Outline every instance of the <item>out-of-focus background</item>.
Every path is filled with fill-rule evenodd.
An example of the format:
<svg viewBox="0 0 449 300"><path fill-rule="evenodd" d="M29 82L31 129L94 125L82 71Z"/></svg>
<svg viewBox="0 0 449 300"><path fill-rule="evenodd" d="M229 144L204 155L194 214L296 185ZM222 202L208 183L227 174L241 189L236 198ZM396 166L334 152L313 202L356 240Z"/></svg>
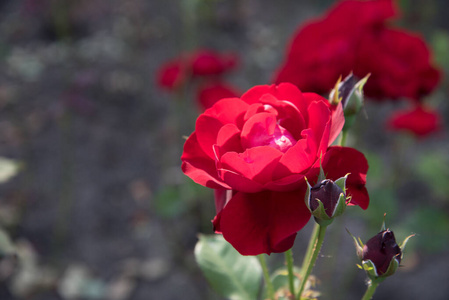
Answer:
<svg viewBox="0 0 449 300"><path fill-rule="evenodd" d="M156 72L160 65L183 52L201 47L238 53L240 63L225 79L243 91L257 84L271 83L273 73L284 58L287 41L300 24L323 13L335 1L175 0L108 0L1 0L0 5L0 205L0 299L52 300L57 299L103 299L126 300L169 299L220 299L210 288L194 261L193 250L199 233L212 234L211 220L215 214L212 192L195 185L180 172L180 158L184 136L193 131L197 109L194 92L189 91L177 96L156 86ZM385 126L386 115L406 105L401 101L378 103L367 101L365 112L359 118L347 144L365 153L370 163L367 186L371 196L371 206L366 212L354 207L330 229L314 273L321 282L317 287L323 294L322 299L359 299L364 290L365 274L355 266L357 261L351 238L345 233L344 226L365 241L378 232L385 212L387 225L400 241L411 233L417 233L408 246L402 268L378 287L375 299L446 299L449 295L449 143L446 124L449 119L449 81L444 77L437 90L427 100L443 116L443 129L431 136L419 139L407 134L388 131ZM443 0L397 1L403 13L397 25L423 35L434 53L434 60L444 73L449 71L449 4ZM300 262L308 239L310 223L299 234L294 248L296 262ZM271 255L269 262L274 269L282 264L282 255Z"/></svg>

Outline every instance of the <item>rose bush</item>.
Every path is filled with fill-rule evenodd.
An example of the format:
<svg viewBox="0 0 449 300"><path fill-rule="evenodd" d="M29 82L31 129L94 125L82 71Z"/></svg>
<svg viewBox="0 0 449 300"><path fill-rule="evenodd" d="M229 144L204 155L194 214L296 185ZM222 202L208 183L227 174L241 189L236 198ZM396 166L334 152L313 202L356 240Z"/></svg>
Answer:
<svg viewBox="0 0 449 300"><path fill-rule="evenodd" d="M302 93L293 84L286 83L278 85L255 86L239 98L229 98L220 100L198 117L194 133L187 139L181 159L183 172L197 183L216 190L215 195L217 214L213 220L214 228L242 254L247 255L285 251L292 247L297 232L306 224L310 217L310 213L304 202L306 188L305 177L312 183L318 178L320 162L329 179L335 180L349 173L347 184L347 194L352 196L351 204L358 205L364 209L368 206L369 199L364 186L368 166L363 154L354 149L345 147L329 147L339 134L344 124L344 118L341 104L332 107L325 98L313 93Z"/></svg>

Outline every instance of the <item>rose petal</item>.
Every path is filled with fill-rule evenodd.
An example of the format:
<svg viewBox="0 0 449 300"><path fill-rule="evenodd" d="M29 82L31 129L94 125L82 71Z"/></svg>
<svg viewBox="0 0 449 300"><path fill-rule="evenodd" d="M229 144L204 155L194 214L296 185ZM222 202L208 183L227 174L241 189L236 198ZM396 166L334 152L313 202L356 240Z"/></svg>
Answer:
<svg viewBox="0 0 449 300"><path fill-rule="evenodd" d="M217 135L222 126L229 124L234 124L238 127L242 126L243 116L248 106L246 103L237 98L229 98L220 100L198 117L195 130L198 142L203 150L210 158L214 159L214 155L212 146L217 143Z"/></svg>
<svg viewBox="0 0 449 300"><path fill-rule="evenodd" d="M230 186L234 190L243 192L248 193L256 193L264 190L264 186L257 182L249 179L240 174L234 172L226 169L218 169L220 176L226 184Z"/></svg>
<svg viewBox="0 0 449 300"><path fill-rule="evenodd" d="M217 145L220 150L220 156L225 153L231 151L240 153L244 151L241 145L241 141L240 136L241 132L240 131L235 124L227 124L222 127L218 133L217 138Z"/></svg>
<svg viewBox="0 0 449 300"><path fill-rule="evenodd" d="M305 101L301 92L296 86L290 83L281 83L278 85L263 85L254 87L242 95L241 99L247 103L251 104L259 102L259 100L263 95L268 94L273 95L276 99L281 100L287 100L297 107L302 114L306 114L307 110L307 102Z"/></svg>
<svg viewBox="0 0 449 300"><path fill-rule="evenodd" d="M350 172L346 182L350 195L353 190L355 195L352 195L353 201L352 199L353 204L360 204L363 209L367 209L369 202L369 198L368 194L363 192L363 188L366 183L366 176L368 169L368 162L363 154L355 149L349 147L333 146L328 148L328 150L323 160L322 167L328 179L336 180L337 179L344 176ZM360 194L357 190L362 191Z"/></svg>
<svg viewBox="0 0 449 300"><path fill-rule="evenodd" d="M317 147L317 158L324 154L327 148L329 143L329 139L331 124L331 114L329 109L327 105L321 101L316 102L312 102L309 106L308 110L309 118L308 128L312 129Z"/></svg>
<svg viewBox="0 0 449 300"><path fill-rule="evenodd" d="M215 165L215 161L209 158L202 150L199 146L196 138L196 134L194 132L187 140L184 146L184 150L183 154L181 158L182 162L182 169L185 174L197 183L210 188L217 189L230 189L230 187L219 178L217 172Z"/></svg>
<svg viewBox="0 0 449 300"><path fill-rule="evenodd" d="M308 221L310 217L310 213L304 202L305 188L291 192L273 192L267 191L251 194L239 192L235 194L221 212L221 216L217 221L225 239L233 245L235 249L243 255L257 255L262 253L283 252L289 249L293 246L294 238L296 234Z"/></svg>
<svg viewBox="0 0 449 300"><path fill-rule="evenodd" d="M252 148L252 147L269 145L273 137L276 125L276 115L269 113L260 113L253 116L247 121L245 123L242 129L241 136L241 141L243 148Z"/></svg>
<svg viewBox="0 0 449 300"><path fill-rule="evenodd" d="M347 184L347 190L346 194L351 197L351 202L350 200L349 205L357 205L361 207L361 208L365 210L368 208L369 204L369 195L367 190L364 185L360 185L352 184L348 183L350 184Z"/></svg>
<svg viewBox="0 0 449 300"><path fill-rule="evenodd" d="M263 185L264 184L272 180L273 171L276 167L278 162L282 156L282 152L271 147L267 146L248 148L244 153L229 152L224 154L220 160L221 168L237 173L248 179L253 180Z"/></svg>
<svg viewBox="0 0 449 300"><path fill-rule="evenodd" d="M302 134L303 138L297 142L297 143L286 152L279 162L278 167L275 169L273 179L276 180L292 174L299 174L303 172L313 165L317 158L316 154L317 152L317 146L315 143L314 132L310 129L305 129Z"/></svg>

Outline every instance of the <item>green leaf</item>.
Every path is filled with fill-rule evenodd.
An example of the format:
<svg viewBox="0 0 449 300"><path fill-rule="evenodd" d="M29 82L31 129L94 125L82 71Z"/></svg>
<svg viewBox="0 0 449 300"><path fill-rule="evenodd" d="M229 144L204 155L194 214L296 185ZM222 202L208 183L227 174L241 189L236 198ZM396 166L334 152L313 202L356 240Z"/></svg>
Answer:
<svg viewBox="0 0 449 300"><path fill-rule="evenodd" d="M252 256L242 256L220 235L200 235L194 251L197 262L213 289L222 296L235 300L240 300L257 299L257 296L261 282L262 274L262 269L256 257Z"/></svg>
<svg viewBox="0 0 449 300"><path fill-rule="evenodd" d="M20 164L17 161L0 157L0 183L2 183L7 182L7 181L18 173Z"/></svg>
<svg viewBox="0 0 449 300"><path fill-rule="evenodd" d="M449 170L447 167L449 164L449 159L446 153L433 153L430 155L427 153L418 158L418 162L416 165L416 171L421 179L431 188L432 193L443 200L447 200L448 199L447 195L449 195L449 186L447 183L449 180Z"/></svg>
<svg viewBox="0 0 449 300"><path fill-rule="evenodd" d="M288 300L288 294L290 296L288 271L287 268L283 267L275 271L271 276L271 278L277 299L283 299ZM293 273L295 274L294 281L294 286L296 291L299 291L300 281L297 275L301 274L300 273L300 269L294 266ZM266 291L265 292L265 298L267 298Z"/></svg>
<svg viewBox="0 0 449 300"><path fill-rule="evenodd" d="M15 247L12 242L9 236L4 230L0 228L0 258L5 256L10 255L15 253Z"/></svg>
<svg viewBox="0 0 449 300"><path fill-rule="evenodd" d="M158 215L167 218L173 218L178 216L185 212L196 203L207 197L212 202L213 198L210 194L211 190L200 185L185 177L183 184L165 186L157 192L153 199L154 209Z"/></svg>
<svg viewBox="0 0 449 300"><path fill-rule="evenodd" d="M154 208L157 214L161 216L166 218L173 217L177 216L183 212L187 209L187 202L183 200L181 190L179 186L167 186L160 190L155 196L153 200L154 204Z"/></svg>
<svg viewBox="0 0 449 300"><path fill-rule="evenodd" d="M418 207L401 225L401 227L395 229L395 235L397 232L397 236L408 234L411 232L416 232L416 238L408 242L407 245L417 246L419 248L429 253L434 253L449 249L449 246L447 242L447 238L449 235L449 217L446 212L440 209L431 207Z"/></svg>
<svg viewBox="0 0 449 300"><path fill-rule="evenodd" d="M449 35L446 31L442 30L436 30L433 34L432 39L431 37L431 42L434 54L434 58L437 65L440 66L445 69L449 68L449 63L447 59L447 54L449 51Z"/></svg>

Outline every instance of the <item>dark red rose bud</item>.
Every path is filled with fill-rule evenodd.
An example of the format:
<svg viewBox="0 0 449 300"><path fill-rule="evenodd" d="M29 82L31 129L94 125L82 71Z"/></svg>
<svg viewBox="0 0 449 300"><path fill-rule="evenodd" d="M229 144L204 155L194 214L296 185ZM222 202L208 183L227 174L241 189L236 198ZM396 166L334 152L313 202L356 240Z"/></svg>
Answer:
<svg viewBox="0 0 449 300"><path fill-rule="evenodd" d="M382 231L372 238L364 245L363 250L362 257L362 261L370 260L376 268L377 273L378 277L387 272L389 266L392 260L396 259L399 265L401 259L402 253L401 249L396 242L395 237L393 232L387 229Z"/></svg>
<svg viewBox="0 0 449 300"><path fill-rule="evenodd" d="M310 191L309 205L312 212L316 210L319 206L317 199L322 202L326 213L329 217L333 217L335 209L340 198L340 195L343 194L344 196L344 191L336 183L329 179L325 179L313 186Z"/></svg>

